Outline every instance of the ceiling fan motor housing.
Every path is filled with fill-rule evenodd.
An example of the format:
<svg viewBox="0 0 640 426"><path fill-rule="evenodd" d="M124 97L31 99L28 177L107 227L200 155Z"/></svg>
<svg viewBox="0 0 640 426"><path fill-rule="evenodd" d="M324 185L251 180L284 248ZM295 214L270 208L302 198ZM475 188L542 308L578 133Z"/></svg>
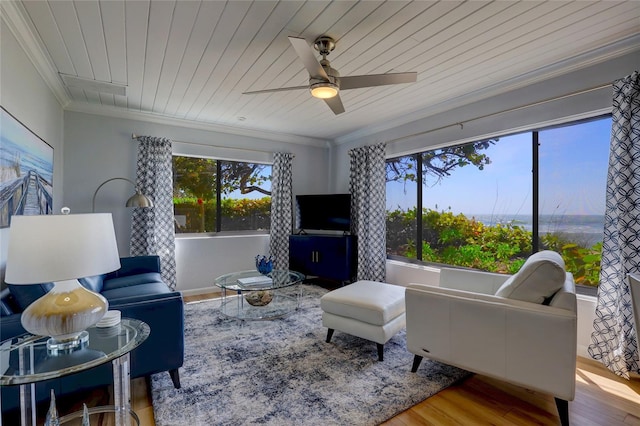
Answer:
<svg viewBox="0 0 640 426"><path fill-rule="evenodd" d="M314 47L323 57L328 55L332 51L333 51L335 47L335 43L334 39L328 36L321 36L316 39L314 43Z"/></svg>

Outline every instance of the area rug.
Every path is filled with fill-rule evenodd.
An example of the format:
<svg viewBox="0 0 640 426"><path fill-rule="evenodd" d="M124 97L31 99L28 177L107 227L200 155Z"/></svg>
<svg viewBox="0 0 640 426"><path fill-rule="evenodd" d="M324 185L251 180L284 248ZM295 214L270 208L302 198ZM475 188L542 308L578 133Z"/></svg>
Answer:
<svg viewBox="0 0 640 426"><path fill-rule="evenodd" d="M175 389L167 373L153 375L151 379L152 397L155 419L157 426L264 425L373 425L381 423L468 375L467 371L425 359L417 373L410 373L413 355L406 350L404 329L385 345L383 362L378 361L375 343L336 331L330 343L326 343L326 328L322 327L319 299L327 291L321 287L304 284L300 309L286 317L269 321L238 322L223 317L219 312L220 301L210 301L185 305L185 364L180 370L182 389Z"/></svg>

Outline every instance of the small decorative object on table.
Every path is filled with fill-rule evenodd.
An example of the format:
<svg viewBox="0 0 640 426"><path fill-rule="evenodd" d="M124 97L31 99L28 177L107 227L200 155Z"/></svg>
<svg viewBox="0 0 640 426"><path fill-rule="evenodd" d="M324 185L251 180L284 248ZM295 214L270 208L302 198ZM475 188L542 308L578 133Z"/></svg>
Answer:
<svg viewBox="0 0 640 426"><path fill-rule="evenodd" d="M46 416L44 426L60 426L59 418L56 405L54 390L52 388L50 391L50 406Z"/></svg>
<svg viewBox="0 0 640 426"><path fill-rule="evenodd" d="M273 260L271 256L268 257L263 255L257 255L255 259L256 267L256 268L260 273L265 275L271 272L273 268Z"/></svg>
<svg viewBox="0 0 640 426"><path fill-rule="evenodd" d="M88 409L85 402L84 404L83 402L83 409L82 426L90 426L90 422Z"/></svg>
<svg viewBox="0 0 640 426"><path fill-rule="evenodd" d="M108 310L105 314L102 319L97 322L95 326L98 328L107 328L112 327L120 323L121 319L121 311L117 310Z"/></svg>
<svg viewBox="0 0 640 426"><path fill-rule="evenodd" d="M273 297L270 291L266 290L261 290L250 292L245 294L245 298L250 305L255 306L266 306L271 302ZM266 275L270 273L273 269L273 258L270 256L268 257L264 255L257 255L255 259L256 268L259 273Z"/></svg>
<svg viewBox="0 0 640 426"><path fill-rule="evenodd" d="M255 306L266 306L271 302L273 297L270 291L266 290L260 290L258 291L249 292L245 294L245 299L250 305Z"/></svg>

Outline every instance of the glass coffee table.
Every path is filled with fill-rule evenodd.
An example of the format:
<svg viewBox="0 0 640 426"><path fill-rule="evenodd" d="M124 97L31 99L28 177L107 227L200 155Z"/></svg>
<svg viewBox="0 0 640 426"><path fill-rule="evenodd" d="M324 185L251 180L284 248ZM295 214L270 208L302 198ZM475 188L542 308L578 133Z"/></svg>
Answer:
<svg viewBox="0 0 640 426"><path fill-rule="evenodd" d="M97 412L115 412L115 425L129 426L132 422L139 424L138 418L131 409L129 353L147 339L150 333L150 327L138 319L122 318L120 323L112 327L103 328L91 327L87 330L89 334L88 339L81 347L65 352L53 352L47 348L47 337L26 334L0 342L0 386L20 385L21 426L31 426L36 424L35 383L40 381L64 376L89 369L108 362L112 362L114 382L114 406L92 407L90 414ZM73 418L82 417L82 412L77 412L60 418L61 424Z"/></svg>
<svg viewBox="0 0 640 426"><path fill-rule="evenodd" d="M297 271L273 269L269 274L263 275L256 271L243 271L226 274L215 279L214 284L222 289L221 313L228 317L240 320L266 320L281 317L289 314L299 308L302 289L300 285L306 277Z"/></svg>

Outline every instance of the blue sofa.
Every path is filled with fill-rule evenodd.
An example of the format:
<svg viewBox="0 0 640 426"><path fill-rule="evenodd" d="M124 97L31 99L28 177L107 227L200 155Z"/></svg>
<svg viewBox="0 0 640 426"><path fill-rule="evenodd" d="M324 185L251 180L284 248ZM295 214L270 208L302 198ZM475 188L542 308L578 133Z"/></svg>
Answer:
<svg viewBox="0 0 640 426"><path fill-rule="evenodd" d="M130 374L132 379L161 372L168 371L176 388L180 388L178 368L183 365L184 345L184 320L183 301L181 293L172 291L163 281L160 274L160 260L158 256L121 257L121 269L108 274L80 279L82 285L103 295L109 301L109 309L120 310L123 317L135 318L143 321L149 325L151 331L147 340L131 352ZM20 321L20 314L28 305L51 289L53 283L32 285L8 285L0 294L0 339L4 340L25 333ZM101 386L112 384L113 376L111 362L96 368L57 379L36 383L36 400L40 402L49 400L49 389L54 389L56 397ZM2 410L3 414L19 407L19 386L4 386L0 388Z"/></svg>

